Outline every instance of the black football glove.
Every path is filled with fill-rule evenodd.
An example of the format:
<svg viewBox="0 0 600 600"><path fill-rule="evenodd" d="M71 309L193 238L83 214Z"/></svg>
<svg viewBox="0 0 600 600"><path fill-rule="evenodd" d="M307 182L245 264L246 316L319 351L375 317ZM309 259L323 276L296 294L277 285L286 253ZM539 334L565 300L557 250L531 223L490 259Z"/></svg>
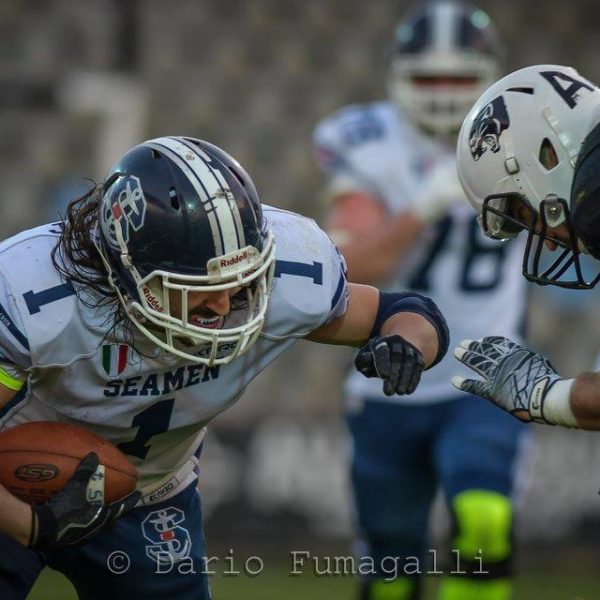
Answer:
<svg viewBox="0 0 600 600"><path fill-rule="evenodd" d="M103 505L104 493L104 471L99 466L98 456L92 452L82 460L73 476L62 490L46 503L32 507L32 529L30 537L29 547L42 552L50 552L64 546L80 544L114 521L134 506L140 498L140 492L135 491L122 499L107 505Z"/></svg>
<svg viewBox="0 0 600 600"><path fill-rule="evenodd" d="M371 339L361 347L355 358L355 368L366 377L378 377L384 381L383 390L386 396L390 396L396 394L403 395L412 393L416 388L421 378L421 374L425 367L423 356L418 349L399 335L390 335L392 336L377 337Z"/></svg>

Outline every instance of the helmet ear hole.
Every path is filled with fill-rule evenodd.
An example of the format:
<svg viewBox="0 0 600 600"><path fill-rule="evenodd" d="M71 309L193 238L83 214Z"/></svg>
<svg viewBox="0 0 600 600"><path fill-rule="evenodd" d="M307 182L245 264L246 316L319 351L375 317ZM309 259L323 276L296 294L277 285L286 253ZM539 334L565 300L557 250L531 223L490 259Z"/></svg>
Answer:
<svg viewBox="0 0 600 600"><path fill-rule="evenodd" d="M173 186L169 188L169 193L170 203L173 209L178 210L176 211L180 210L180 204L176 189Z"/></svg>
<svg viewBox="0 0 600 600"><path fill-rule="evenodd" d="M559 163L558 155L552 143L548 138L544 138L540 146L539 155L539 161L545 169L549 171L555 168Z"/></svg>

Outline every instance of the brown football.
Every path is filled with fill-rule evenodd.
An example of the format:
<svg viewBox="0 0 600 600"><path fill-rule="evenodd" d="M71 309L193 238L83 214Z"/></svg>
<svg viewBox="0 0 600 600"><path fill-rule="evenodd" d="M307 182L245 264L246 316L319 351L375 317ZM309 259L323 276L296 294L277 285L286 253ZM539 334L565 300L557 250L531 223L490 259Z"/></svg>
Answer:
<svg viewBox="0 0 600 600"><path fill-rule="evenodd" d="M45 502L62 489L73 474L82 458L92 451L96 453L105 469L105 502L110 502L120 499L134 490L137 482L137 471L124 454L112 444L94 433L82 428L62 423L39 421L15 426L0 432L0 483L14 495L31 504Z"/></svg>

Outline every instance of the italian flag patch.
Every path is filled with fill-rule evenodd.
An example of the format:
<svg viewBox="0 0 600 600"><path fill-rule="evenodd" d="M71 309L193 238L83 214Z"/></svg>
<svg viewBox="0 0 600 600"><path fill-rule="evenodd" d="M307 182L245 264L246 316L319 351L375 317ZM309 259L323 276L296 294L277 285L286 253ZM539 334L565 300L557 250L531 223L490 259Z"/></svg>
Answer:
<svg viewBox="0 0 600 600"><path fill-rule="evenodd" d="M124 344L105 344L102 348L102 360L103 368L107 375L114 377L120 374L126 367L128 363L130 347Z"/></svg>

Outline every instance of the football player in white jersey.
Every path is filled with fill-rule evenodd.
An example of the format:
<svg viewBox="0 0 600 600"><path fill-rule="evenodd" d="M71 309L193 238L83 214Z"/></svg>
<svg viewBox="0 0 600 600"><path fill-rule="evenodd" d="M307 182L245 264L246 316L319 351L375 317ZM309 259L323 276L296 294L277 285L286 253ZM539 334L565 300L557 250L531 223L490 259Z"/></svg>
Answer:
<svg viewBox="0 0 600 600"><path fill-rule="evenodd" d="M381 293L373 287L347 284L344 262L334 245L312 220L261 204L250 177L234 159L214 145L189 137L162 137L142 143L123 155L102 184L68 206L67 220L24 232L0 244L0 429L31 421L62 421L90 429L117 445L133 461L139 472L138 490L129 498L105 507L86 502L86 487L99 462L94 453L85 458L71 483L48 503L31 508L0 487L0 589L1 598L24 598L44 565L50 565L71 579L81 599L209 598L199 500L196 488L198 458L207 423L239 398L250 381L298 339L360 347L355 363L365 376L382 378L386 393L411 393L417 386L422 370L442 360L449 339L444 319L432 301L414 293ZM111 565L109 558L118 550L129 557ZM125 559L132 568L121 570Z"/></svg>
<svg viewBox="0 0 600 600"><path fill-rule="evenodd" d="M329 231L347 260L351 281L418 290L434 298L448 318L452 342L491 331L519 336L524 314L524 285L518 269L519 244L502 245L485 239L466 203L456 172L455 139L468 107L498 73L501 52L495 30L485 12L453 0L421 4L397 26L389 76L389 100L347 107L318 124L314 134L316 158L329 177ZM374 557L378 565L384 556L415 557L426 564L428 518L436 490L442 488L453 520L450 548L460 553L464 574L443 579L439 596L445 600L504 600L510 597L513 468L523 428L476 399L459 395L449 382L456 363L446 360L424 377L418 390L409 397L385 397L378 387L350 372L345 387L349 425L353 440L352 480L358 515L361 554ZM362 580L362 599L414 600L420 596L420 573L390 582L384 573ZM477 560L481 549L488 574L482 577ZM382 431L395 432L392 443Z"/></svg>
<svg viewBox="0 0 600 600"><path fill-rule="evenodd" d="M554 285L574 289L588 289L600 282L600 267L592 274L585 272L580 263L582 253L600 260L600 89L572 68L558 65L537 65L515 71L494 84L477 100L463 123L457 146L459 175L468 199L480 215L483 231L492 238L508 240L526 232L526 243L521 270L526 279L542 285ZM592 430L600 429L600 373L583 373L573 379L561 379L547 359L506 338L492 335L478 340L466 339L453 351L456 357L482 378L478 380L457 376L452 380L459 389L480 395L521 420Z"/></svg>

